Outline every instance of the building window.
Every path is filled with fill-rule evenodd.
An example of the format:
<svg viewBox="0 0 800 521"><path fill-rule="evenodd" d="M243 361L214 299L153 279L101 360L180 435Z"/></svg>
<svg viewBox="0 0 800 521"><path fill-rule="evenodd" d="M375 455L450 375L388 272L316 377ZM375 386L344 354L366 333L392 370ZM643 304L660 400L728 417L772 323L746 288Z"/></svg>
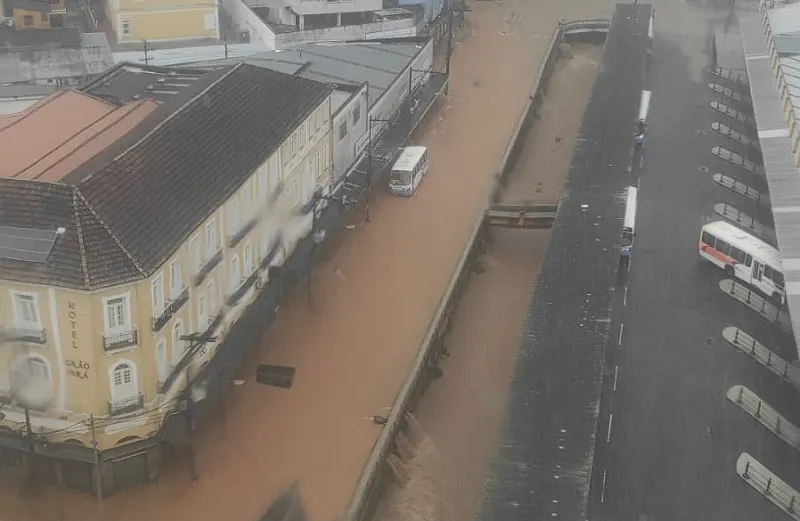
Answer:
<svg viewBox="0 0 800 521"><path fill-rule="evenodd" d="M110 373L112 402L116 402L132 398L138 396L138 383L136 377L136 370L134 362L127 361L121 361L112 367Z"/></svg>
<svg viewBox="0 0 800 521"><path fill-rule="evenodd" d="M167 349L165 341L163 339L158 342L156 349L156 369L159 383L165 382L168 376L169 370L169 366L167 356Z"/></svg>
<svg viewBox="0 0 800 521"><path fill-rule="evenodd" d="M153 310L153 314L157 316L161 314L165 307L163 288L163 278L160 273L151 281L151 287Z"/></svg>
<svg viewBox="0 0 800 521"><path fill-rule="evenodd" d="M180 262L177 260L170 263L170 298L173 299L177 298L181 291L183 286L182 282Z"/></svg>
<svg viewBox="0 0 800 521"><path fill-rule="evenodd" d="M253 272L253 267L252 248L250 244L246 244L244 248L243 262L244 274L245 276L249 276Z"/></svg>
<svg viewBox="0 0 800 521"><path fill-rule="evenodd" d="M234 255L231 257L230 268L230 281L229 283L231 291L232 292L239 287L241 278L240 271L239 260L238 256Z"/></svg>
<svg viewBox="0 0 800 521"><path fill-rule="evenodd" d="M202 260L200 255L199 240L199 236L195 234L190 240L189 247L193 273L199 271L201 267L201 262Z"/></svg>
<svg viewBox="0 0 800 521"><path fill-rule="evenodd" d="M176 365L183 355L185 350L185 341L181 338L183 335L183 325L181 321L177 321L174 326L172 332L172 364Z"/></svg>
<svg viewBox="0 0 800 521"><path fill-rule="evenodd" d="M38 299L36 294L30 293L16 293L12 293L14 314L15 320L15 325L26 328L35 329L41 329L41 325L40 316L38 310Z"/></svg>
<svg viewBox="0 0 800 521"><path fill-rule="evenodd" d="M227 220L228 235L231 236L235 235L239 228L239 193L233 195L227 205L227 210L226 214Z"/></svg>
<svg viewBox="0 0 800 521"><path fill-rule="evenodd" d="M207 257L209 258L213 256L216 252L218 248L217 232L215 220L212 220L206 224L206 235Z"/></svg>
<svg viewBox="0 0 800 521"><path fill-rule="evenodd" d="M217 301L215 287L213 281L209 281L206 287L207 295L207 302L208 310L212 316L216 313L217 307Z"/></svg>
<svg viewBox="0 0 800 521"><path fill-rule="evenodd" d="M340 126L339 129L339 139L340 141L344 139L347 135L348 130L347 127L347 121L343 121Z"/></svg>
<svg viewBox="0 0 800 521"><path fill-rule="evenodd" d="M205 331L208 325L207 304L205 295L201 295L198 299L197 309L198 323L198 329L201 331Z"/></svg>
<svg viewBox="0 0 800 521"><path fill-rule="evenodd" d="M130 36L132 31L131 26L131 22L128 20L123 20L121 23L121 31L123 36Z"/></svg>
<svg viewBox="0 0 800 521"><path fill-rule="evenodd" d="M353 123L354 127L359 121L361 116L361 107L360 102L359 100L359 104L356 105L353 111Z"/></svg>
<svg viewBox="0 0 800 521"><path fill-rule="evenodd" d="M105 308L106 332L111 333L131 330L130 322L128 300L128 296L122 295L105 299L104 303Z"/></svg>
<svg viewBox="0 0 800 521"><path fill-rule="evenodd" d="M48 362L42 358L34 356L27 356L14 364L9 376L11 389L15 390L23 404L34 409L45 409L52 396L52 383Z"/></svg>
<svg viewBox="0 0 800 521"><path fill-rule="evenodd" d="M34 25L33 16L31 15L23 15L23 25L26 27L30 27Z"/></svg>

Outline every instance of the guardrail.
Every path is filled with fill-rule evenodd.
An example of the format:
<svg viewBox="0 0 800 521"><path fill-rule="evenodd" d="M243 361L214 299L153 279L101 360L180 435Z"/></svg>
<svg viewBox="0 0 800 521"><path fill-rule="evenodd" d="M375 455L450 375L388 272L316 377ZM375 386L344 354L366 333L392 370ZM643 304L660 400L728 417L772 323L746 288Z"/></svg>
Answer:
<svg viewBox="0 0 800 521"><path fill-rule="evenodd" d="M601 19L593 19L591 20L574 21L570 22L562 23L562 32L564 36L583 33L594 33L601 32L608 33L611 23L609 20Z"/></svg>
<svg viewBox="0 0 800 521"><path fill-rule="evenodd" d="M444 342L450 330L451 318L464 290L476 257L482 253L487 227L485 210L478 216L467 244L457 264L418 352L412 368L394 402L390 413L375 443L359 479L343 520L348 521L363 521L371 515L390 474L385 461L394 449L396 436L406 427L406 414L413 409L429 382L431 373L444 351ZM538 70L532 90L504 153L487 208L499 199L503 183L518 159L525 138L532 127L535 111L540 106L550 78L560 54L560 45L568 31L607 33L610 22L603 20L589 20L564 23L560 22L552 36L545 57Z"/></svg>

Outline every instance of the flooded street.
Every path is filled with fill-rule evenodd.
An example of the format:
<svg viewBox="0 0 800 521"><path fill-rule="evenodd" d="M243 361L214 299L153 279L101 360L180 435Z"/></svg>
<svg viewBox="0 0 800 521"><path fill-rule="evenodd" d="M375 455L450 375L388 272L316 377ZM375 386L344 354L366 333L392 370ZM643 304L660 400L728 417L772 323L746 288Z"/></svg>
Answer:
<svg viewBox="0 0 800 521"><path fill-rule="evenodd" d="M457 311L448 348L451 356L443 363L444 376L432 384L415 414L427 436L409 466L410 480L406 487L392 490L375 519L383 521L456 521L472 519L479 501L489 463L498 441L527 301L550 235L550 231L493 229L493 241L481 261L485 272L473 276ZM584 107L590 92L602 53L600 46L578 45L569 48L558 64L537 121L526 140L524 150L504 192L506 201L522 200L547 201L559 198L579 129ZM429 486L436 486L443 493L431 493Z"/></svg>

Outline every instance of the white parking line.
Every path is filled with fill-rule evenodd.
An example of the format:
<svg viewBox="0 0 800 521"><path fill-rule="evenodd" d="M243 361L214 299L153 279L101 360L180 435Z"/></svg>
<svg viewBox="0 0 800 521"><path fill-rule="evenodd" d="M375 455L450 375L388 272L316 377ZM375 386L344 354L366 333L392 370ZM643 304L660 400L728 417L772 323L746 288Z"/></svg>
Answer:
<svg viewBox="0 0 800 521"><path fill-rule="evenodd" d="M619 367L617 366L615 366L614 377L613 387L613 391L616 391L617 389L618 375L618 371Z"/></svg>
<svg viewBox="0 0 800 521"><path fill-rule="evenodd" d="M623 335L624 329L624 323L622 323L621 322L620 327L618 342L618 346L621 346L622 344Z"/></svg>
<svg viewBox="0 0 800 521"><path fill-rule="evenodd" d="M643 156L640 156L639 165L639 166L640 171L643 167Z"/></svg>
<svg viewBox="0 0 800 521"><path fill-rule="evenodd" d="M624 291L623 302L623 306L625 306L627 302L628 291L628 287L626 286Z"/></svg>
<svg viewBox="0 0 800 521"><path fill-rule="evenodd" d="M600 501L601 499L601 504L604 503L605 496L605 492L607 477L607 471L604 470L602 484L601 492L601 496Z"/></svg>
<svg viewBox="0 0 800 521"><path fill-rule="evenodd" d="M613 414L609 413L609 419L607 431L607 440L606 438L607 443L609 443L611 439L611 434L613 419Z"/></svg>

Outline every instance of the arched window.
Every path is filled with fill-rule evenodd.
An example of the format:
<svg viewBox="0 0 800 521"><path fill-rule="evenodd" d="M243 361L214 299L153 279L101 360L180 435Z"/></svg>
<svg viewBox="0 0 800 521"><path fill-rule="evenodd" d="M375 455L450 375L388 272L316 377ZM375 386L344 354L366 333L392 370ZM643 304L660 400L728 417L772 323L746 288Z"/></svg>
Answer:
<svg viewBox="0 0 800 521"><path fill-rule="evenodd" d="M9 378L11 392L22 405L34 409L45 409L51 400L53 395L53 389L49 364L45 359L37 356L28 356L17 361L14 365Z"/></svg>
<svg viewBox="0 0 800 521"><path fill-rule="evenodd" d="M124 360L115 364L110 370L111 397L113 402L127 402L138 397L138 384L135 364L129 360Z"/></svg>
<svg viewBox="0 0 800 521"><path fill-rule="evenodd" d="M162 339L160 339L156 348L156 369L159 383L163 383L167 378L169 371L169 366L166 342Z"/></svg>
<svg viewBox="0 0 800 521"><path fill-rule="evenodd" d="M183 335L183 325L181 321L177 321L174 326L172 332L172 358L171 362L174 366L181 358L185 351L185 341L181 338Z"/></svg>

